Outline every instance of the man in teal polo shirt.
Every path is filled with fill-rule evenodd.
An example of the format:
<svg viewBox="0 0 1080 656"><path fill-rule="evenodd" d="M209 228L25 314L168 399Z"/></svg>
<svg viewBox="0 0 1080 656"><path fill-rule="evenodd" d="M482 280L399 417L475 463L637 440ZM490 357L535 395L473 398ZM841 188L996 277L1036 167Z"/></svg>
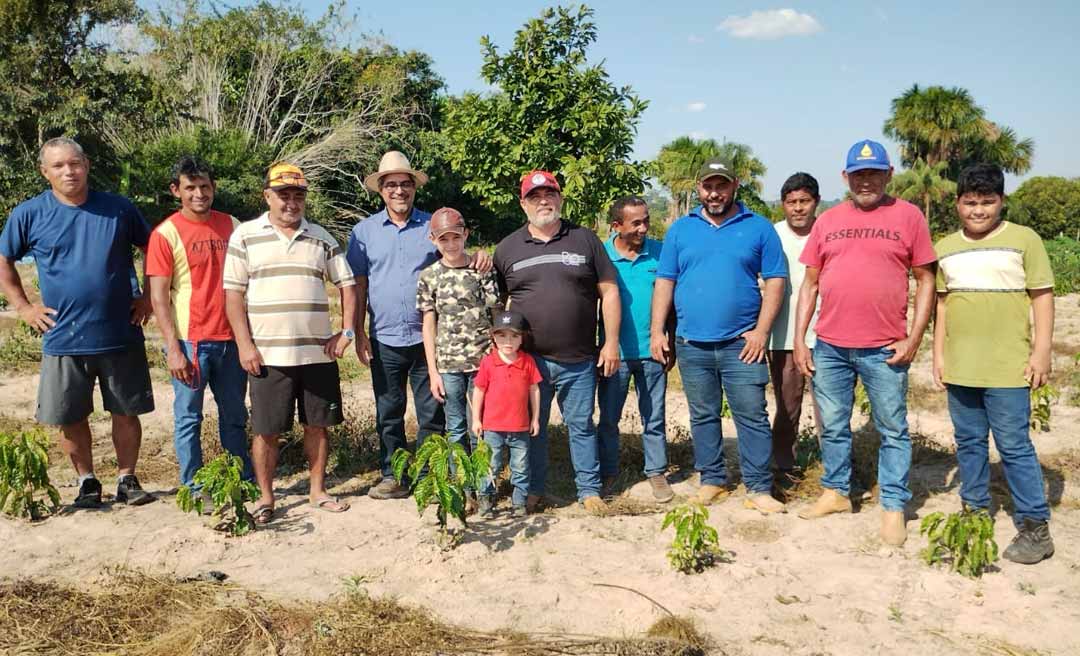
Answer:
<svg viewBox="0 0 1080 656"><path fill-rule="evenodd" d="M666 373L674 363L673 357L666 366L652 358L650 352L650 327L652 294L663 243L647 237L650 221L647 203L639 197L629 196L617 200L610 209L611 236L604 245L616 271L622 311L620 327L620 367L611 377L600 377L598 384L598 401L600 417L597 429L599 441L600 470L605 494L610 493L618 474L619 442L619 422L628 393L630 381L634 381L643 428L642 443L645 458L644 471L657 501L668 502L675 496L665 476L667 465L665 411Z"/></svg>
<svg viewBox="0 0 1080 656"><path fill-rule="evenodd" d="M763 513L783 512L785 506L771 497L772 477L769 467L772 440L764 395L769 373L765 360L766 339L781 305L788 272L782 244L771 223L736 200L739 181L728 162L717 159L707 161L698 174L697 193L702 204L673 224L667 233L654 288L651 328L651 351L654 358L666 362L671 353L665 324L673 304L677 317L675 350L689 407L696 468L702 475L697 500L705 505L725 495L728 482L722 446L721 414L722 400L726 396L736 426L742 479L747 491L746 505ZM764 294L759 291L758 276L764 280Z"/></svg>

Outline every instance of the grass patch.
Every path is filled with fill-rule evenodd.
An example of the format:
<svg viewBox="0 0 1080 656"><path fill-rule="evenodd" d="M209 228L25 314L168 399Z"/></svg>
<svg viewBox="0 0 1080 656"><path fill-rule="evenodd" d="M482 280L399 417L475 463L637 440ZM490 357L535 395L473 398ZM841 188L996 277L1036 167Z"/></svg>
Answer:
<svg viewBox="0 0 1080 656"><path fill-rule="evenodd" d="M11 373L20 373L38 370L42 357L42 336L24 322L18 321L0 336L0 370Z"/></svg>
<svg viewBox="0 0 1080 656"><path fill-rule="evenodd" d="M130 571L112 572L93 594L58 584L23 580L0 585L0 651L30 655L92 653L121 653L134 656L249 654L412 656L419 654L511 654L517 656L553 656L557 654L619 654L627 656L699 656L705 654L706 642L690 621L665 618L641 637L610 638L548 633L533 635L509 631L480 632L445 623L425 611L390 600L370 598L359 588L320 603L278 603L231 585L194 581L183 582Z"/></svg>

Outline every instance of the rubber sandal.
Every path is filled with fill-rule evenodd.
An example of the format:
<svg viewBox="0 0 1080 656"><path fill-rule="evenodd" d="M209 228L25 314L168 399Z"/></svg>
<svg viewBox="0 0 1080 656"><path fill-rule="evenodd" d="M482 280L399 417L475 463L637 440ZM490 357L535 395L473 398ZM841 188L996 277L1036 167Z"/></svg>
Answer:
<svg viewBox="0 0 1080 656"><path fill-rule="evenodd" d="M272 520L274 511L273 506L267 505L258 505L252 513L253 520L256 524L261 525L267 524Z"/></svg>
<svg viewBox="0 0 1080 656"><path fill-rule="evenodd" d="M336 497L327 497L317 502L311 502L308 504L315 509L325 512L334 513L339 513L347 511L351 506L346 502L340 502ZM338 507L336 508L331 507L326 504L334 504Z"/></svg>

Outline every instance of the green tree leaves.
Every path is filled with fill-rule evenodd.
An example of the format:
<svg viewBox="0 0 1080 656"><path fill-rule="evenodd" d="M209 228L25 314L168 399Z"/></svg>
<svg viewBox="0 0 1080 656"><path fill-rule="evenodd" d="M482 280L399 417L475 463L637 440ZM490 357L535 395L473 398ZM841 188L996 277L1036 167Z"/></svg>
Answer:
<svg viewBox="0 0 1080 656"><path fill-rule="evenodd" d="M503 222L505 233L524 222L517 200L521 176L531 169L547 169L560 176L565 200L562 214L566 219L586 225L595 225L608 205L623 194L641 193L648 170L645 163L630 160L637 124L647 104L626 87L612 85L602 65L588 65L585 50L596 40L596 26L591 22L592 10L582 5L575 10L564 8L548 9L517 32L513 47L503 55L487 36L481 40L484 61L481 71L484 81L498 90L490 94L468 93L447 105L444 128L447 139L447 160L462 178L464 191L476 196Z"/></svg>
<svg viewBox="0 0 1080 656"><path fill-rule="evenodd" d="M470 456L460 443L450 442L446 436L436 434L427 436L415 456L405 449L399 449L391 456L391 466L397 481L410 480L418 512L422 515L429 505L435 505L440 527L445 534L448 516L453 516L467 526L465 507L465 489L480 489L489 474L491 455L491 448L482 439Z"/></svg>
<svg viewBox="0 0 1080 656"><path fill-rule="evenodd" d="M707 523L709 513L703 505L691 502L675 507L665 515L661 531L674 527L675 536L667 554L673 568L686 574L699 573L719 562L730 562L730 555L718 546L718 532Z"/></svg>
<svg viewBox="0 0 1080 656"><path fill-rule="evenodd" d="M48 473L49 461L46 449L47 439L39 430L29 432L0 432L0 511L15 517L27 517L33 520L41 519L47 513L54 512L60 507L60 495L50 482ZM44 499L35 497L44 495Z"/></svg>
<svg viewBox="0 0 1080 656"><path fill-rule="evenodd" d="M1030 227L1045 239L1052 239L1062 234L1073 239L1080 239L1080 178L1069 179L1055 176L1037 176L1024 181L1014 193L1009 196L1007 214L1009 220Z"/></svg>
<svg viewBox="0 0 1080 656"><path fill-rule="evenodd" d="M921 521L920 534L927 536L928 546L920 552L926 564L948 563L952 570L971 578L978 578L998 557L998 547L994 538L994 522L984 509L966 509L960 512L947 515L941 512L931 513Z"/></svg>
<svg viewBox="0 0 1080 656"><path fill-rule="evenodd" d="M254 519L244 504L259 499L259 490L255 484L242 478L243 463L239 457L224 452L196 471L193 482L197 487L201 487L201 494L188 486L183 486L178 490L176 502L181 511L203 513L204 496L209 496L214 506L214 515L220 519L218 527L228 530L232 536L241 536L247 534L255 528Z"/></svg>

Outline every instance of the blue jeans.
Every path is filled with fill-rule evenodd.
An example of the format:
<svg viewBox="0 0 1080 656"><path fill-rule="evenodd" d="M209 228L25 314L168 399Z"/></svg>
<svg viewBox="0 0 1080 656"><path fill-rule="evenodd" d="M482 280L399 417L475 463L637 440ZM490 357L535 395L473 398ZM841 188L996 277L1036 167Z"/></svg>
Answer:
<svg viewBox="0 0 1080 656"><path fill-rule="evenodd" d="M472 396L476 371L471 372L454 372L441 374L445 393L445 400L443 407L445 416L446 434L450 442L462 443L470 454L477 443L477 438L471 432L471 416Z"/></svg>
<svg viewBox="0 0 1080 656"><path fill-rule="evenodd" d="M371 339L371 363L372 385L376 403L376 424L380 439L381 472L383 477L393 477L391 459L396 449L408 447L405 432L406 384L412 388L418 425L416 448L420 447L429 434L442 434L445 430L445 421L443 408L430 392L430 384L423 344L418 344L402 347L389 346Z"/></svg>
<svg viewBox="0 0 1080 656"><path fill-rule="evenodd" d="M772 474L769 466L772 446L765 396L765 387L768 382L768 366L766 362L747 364L738 359L745 342L741 338L720 342L695 342L676 338L676 356L689 408L696 469L701 473L701 484L726 485L727 481L721 420L722 399L726 395L737 430L739 458L743 482L748 492L769 494L772 486Z"/></svg>
<svg viewBox="0 0 1080 656"><path fill-rule="evenodd" d="M481 491L482 495L494 496L496 491L494 481L506 462L503 447L507 447L509 454L510 481L513 487L512 502L514 506L525 506L530 482L530 449L531 439L528 431L518 432L490 431L485 430L483 439L492 450L491 465L491 473Z"/></svg>
<svg viewBox="0 0 1080 656"><path fill-rule="evenodd" d="M885 361L895 353L883 347L849 348L832 345L819 339L813 353L814 367L813 386L822 422L821 446L824 469L821 485L848 497L850 493L852 438L850 423L857 375L862 382L870 402L872 420L881 438L878 463L878 478L882 508L891 511L902 511L911 494L908 483L911 460L911 440L908 429L906 399L909 365L888 365Z"/></svg>
<svg viewBox="0 0 1080 656"><path fill-rule="evenodd" d="M249 453L246 429L248 415L245 401L247 375L240 365L236 344L232 341L204 341L197 344L197 370L194 374L192 386L186 385L175 378L171 380L175 395L173 407L174 417L174 446L179 466L181 483L192 487L195 474L203 464L201 442L201 432L205 391L208 384L218 407L220 441L225 451L241 458L243 462L243 475L246 480L255 480ZM179 341L182 351L189 361L196 365L193 342Z"/></svg>
<svg viewBox="0 0 1080 656"><path fill-rule="evenodd" d="M603 478L617 476L619 469L619 423L629 390L630 380L634 380L643 427L642 440L644 455L644 474L648 477L663 474L667 467L665 411L665 398L667 378L663 365L651 359L635 359L621 362L618 371L611 377L599 377L597 385L597 396L600 415L598 426L600 473Z"/></svg>
<svg viewBox="0 0 1080 656"><path fill-rule="evenodd" d="M1030 410L1030 388L975 388L949 384L948 389L948 406L954 429L961 486L960 495L966 505L976 508L988 509L991 501L989 485L989 433L993 432L994 442L1001 457L1006 479L1014 505L1014 522L1021 526L1024 518L1047 522L1050 513L1044 490L1042 471L1029 432Z"/></svg>
<svg viewBox="0 0 1080 656"><path fill-rule="evenodd" d="M597 437L593 417L597 373L592 359L576 363L563 363L533 355L543 379L539 386L540 396L539 435L529 440L530 477L529 494L541 496L545 493L548 467L548 442L547 427L553 400L557 399L568 433L571 460L575 473L578 500L591 496L599 496L601 484L599 469Z"/></svg>

